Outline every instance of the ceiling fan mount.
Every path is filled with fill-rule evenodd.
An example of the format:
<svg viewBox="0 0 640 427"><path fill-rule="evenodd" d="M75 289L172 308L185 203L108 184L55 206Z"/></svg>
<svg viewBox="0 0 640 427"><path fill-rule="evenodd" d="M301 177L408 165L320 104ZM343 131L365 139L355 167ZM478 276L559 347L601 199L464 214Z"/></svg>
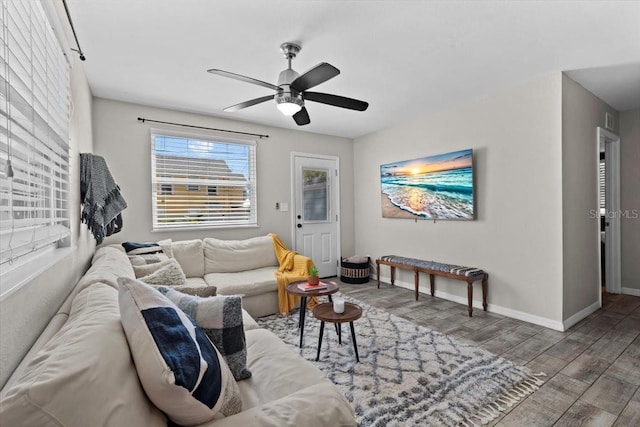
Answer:
<svg viewBox="0 0 640 427"><path fill-rule="evenodd" d="M274 99L277 108L285 115L293 117L295 122L301 126L311 122L305 106L306 100L358 111L365 111L368 107L368 103L356 99L318 92L309 92L308 90L340 74L339 70L330 64L322 62L301 75L291 68L291 62L301 50L301 46L291 42L285 42L280 45L280 49L288 62L288 67L280 73L277 86L266 82L242 75L218 69L212 69L206 70L210 73L261 86L275 90L275 94L247 101L225 108L224 111L232 112Z"/></svg>
<svg viewBox="0 0 640 427"><path fill-rule="evenodd" d="M280 45L280 49L286 59L291 59L295 58L300 51L301 50L301 46L297 44L290 42L285 42Z"/></svg>

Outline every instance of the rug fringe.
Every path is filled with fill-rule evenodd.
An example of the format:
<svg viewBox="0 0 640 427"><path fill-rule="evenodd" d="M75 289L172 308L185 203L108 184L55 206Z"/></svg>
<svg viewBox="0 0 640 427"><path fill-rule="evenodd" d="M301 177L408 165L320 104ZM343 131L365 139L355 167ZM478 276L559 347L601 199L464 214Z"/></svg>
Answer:
<svg viewBox="0 0 640 427"><path fill-rule="evenodd" d="M541 372L536 374L531 375L505 393L494 401L481 408L474 414L469 416L459 424L463 427L479 427L487 424L494 420L504 412L521 401L528 396L540 388L544 381L545 373Z"/></svg>

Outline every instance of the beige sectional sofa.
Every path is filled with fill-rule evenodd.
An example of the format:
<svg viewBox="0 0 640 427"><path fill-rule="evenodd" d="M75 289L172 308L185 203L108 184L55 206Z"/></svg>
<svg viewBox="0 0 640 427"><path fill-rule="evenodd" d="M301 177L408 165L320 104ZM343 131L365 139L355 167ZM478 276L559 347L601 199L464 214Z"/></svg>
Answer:
<svg viewBox="0 0 640 427"><path fill-rule="evenodd" d="M203 287L214 287L216 294L222 295L243 294L243 307L253 318L278 313L278 294L275 273L279 266L272 239L269 235L242 240L224 240L208 238L185 241L162 241L161 245L168 256L176 259L187 277L186 287L192 288ZM294 257L304 257L297 253Z"/></svg>
<svg viewBox="0 0 640 427"><path fill-rule="evenodd" d="M117 277L135 277L132 267L124 252L114 247L104 247L97 250L89 270L80 281L0 393L0 419L3 425L20 426L138 426L153 427L167 426L166 416L150 402L140 384L121 323L118 301ZM238 382L242 400L242 411L235 415L205 423L202 427L261 426L356 426L352 410L342 394L321 372L270 332L260 328L247 312L243 314L247 346L247 366L252 372L252 377ZM189 273L203 272L204 280L217 282L218 290L234 289L221 278L227 278L220 258L211 258L207 268L205 255L214 253L217 246L203 242L202 252L196 243L176 243L174 256L180 260L187 252L202 254L202 261L189 260L181 264ZM246 274L247 281L259 282L253 278L262 277L262 268L253 258L254 273ZM240 259L228 261L240 265Z"/></svg>

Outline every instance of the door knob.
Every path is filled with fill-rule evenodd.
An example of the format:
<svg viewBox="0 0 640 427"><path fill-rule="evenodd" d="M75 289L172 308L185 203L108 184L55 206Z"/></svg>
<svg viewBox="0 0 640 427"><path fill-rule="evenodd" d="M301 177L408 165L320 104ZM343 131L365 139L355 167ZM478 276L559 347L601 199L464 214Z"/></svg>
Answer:
<svg viewBox="0 0 640 427"><path fill-rule="evenodd" d="M302 228L302 224L298 223L297 226L297 228Z"/></svg>

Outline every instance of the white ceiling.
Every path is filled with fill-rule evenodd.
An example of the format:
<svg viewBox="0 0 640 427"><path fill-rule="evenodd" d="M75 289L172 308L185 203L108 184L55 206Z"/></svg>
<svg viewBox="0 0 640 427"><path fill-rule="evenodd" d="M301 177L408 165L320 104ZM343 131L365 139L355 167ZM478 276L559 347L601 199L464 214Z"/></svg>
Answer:
<svg viewBox="0 0 640 427"><path fill-rule="evenodd" d="M79 40L87 59L84 64L89 83L95 96L276 126L354 138L421 115L495 93L551 72L570 71L569 75L619 111L640 107L640 1L432 1L186 0L67 0ZM321 62L328 62L340 69L342 74L312 90L365 100L371 104L367 112L356 112L307 101L311 124L301 127L277 111L271 101L233 113L223 113L223 107L270 94L269 89L206 73L209 68L223 69L276 84L279 72L287 67L278 47L282 42L295 41L303 46L292 67L301 73Z"/></svg>

